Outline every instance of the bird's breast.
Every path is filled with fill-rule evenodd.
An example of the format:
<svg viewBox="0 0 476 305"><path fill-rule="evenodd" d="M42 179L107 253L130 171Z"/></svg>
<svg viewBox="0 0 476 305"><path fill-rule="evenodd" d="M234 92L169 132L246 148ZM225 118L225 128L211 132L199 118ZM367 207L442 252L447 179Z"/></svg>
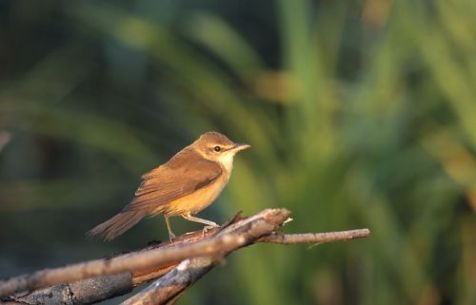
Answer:
<svg viewBox="0 0 476 305"><path fill-rule="evenodd" d="M165 214L168 216L178 215L190 213L191 214L195 214L201 211L213 203L218 196L221 192L228 181L229 175L224 174L219 178L212 183L195 191L192 193L181 198L175 200L169 203L163 212Z"/></svg>

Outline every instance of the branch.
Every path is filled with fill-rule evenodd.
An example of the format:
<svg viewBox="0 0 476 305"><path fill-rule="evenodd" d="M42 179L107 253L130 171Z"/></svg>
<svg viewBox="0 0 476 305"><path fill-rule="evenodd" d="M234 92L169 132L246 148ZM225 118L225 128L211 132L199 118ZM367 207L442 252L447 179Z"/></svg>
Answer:
<svg viewBox="0 0 476 305"><path fill-rule="evenodd" d="M164 276L155 281L150 285L139 293L124 301L121 305L126 305L167 304L175 299L189 287L214 267L217 261L209 257L203 257L201 258L187 259L183 261L175 268Z"/></svg>
<svg viewBox="0 0 476 305"><path fill-rule="evenodd" d="M124 294L133 290L131 272L125 272L115 275L103 276L79 281L71 283L52 286L44 289L34 291L30 293L14 295L4 299L9 304L85 304L90 304ZM0 304L3 304L0 300Z"/></svg>
<svg viewBox="0 0 476 305"><path fill-rule="evenodd" d="M312 243L319 244L337 241L342 241L355 239L368 237L370 233L370 229L359 229L353 230L321 233L288 234L284 234L274 233L259 239L258 241L263 242L279 244L286 244L288 245L293 244Z"/></svg>
<svg viewBox="0 0 476 305"><path fill-rule="evenodd" d="M162 277L133 298L127 300L125 304L141 304L145 300L153 300L152 304L163 304L178 297L183 291L207 272L219 261L238 248L257 242L264 242L285 244L306 243L319 243L365 237L369 235L368 229L317 234L313 233L289 235L282 235L274 232L288 219L289 211L282 209L268 209L248 218L236 217L222 227L205 232L199 231L181 236L173 241L151 246L144 249L110 258L90 261L54 269L42 270L29 275L24 275L0 282L0 296L10 295L17 292L43 288L43 289L20 295L11 296L6 299L14 304L59 304L56 302L41 302L46 296L52 301L52 296L57 296L67 303L65 298L74 299L73 304L87 304L129 292L133 287L156 278Z"/></svg>
<svg viewBox="0 0 476 305"><path fill-rule="evenodd" d="M189 287L212 269L220 260L209 258L200 258L188 259L183 261L171 271L164 276L155 281L142 291L123 302L121 305L151 305L168 304L179 296ZM266 242L280 244L315 243L323 243L342 240L348 240L367 237L371 232L367 229L361 229L347 231L320 233L294 234L285 235L274 233L264 236L253 241ZM218 234L227 234L226 229ZM248 238L246 245L252 244ZM232 253L230 251L227 255Z"/></svg>
<svg viewBox="0 0 476 305"><path fill-rule="evenodd" d="M163 249L159 248L144 252L134 253L127 255L120 256L110 259L100 259L59 268L42 270L31 274L24 275L0 282L0 297L21 291L36 289L56 284L80 280L81 279L122 272L132 270L140 271L147 268L152 265L156 265L165 264L191 257L210 255L215 255L220 252L235 248L244 242L239 236L223 236L222 238L210 240L204 240L193 244L170 248Z"/></svg>
<svg viewBox="0 0 476 305"><path fill-rule="evenodd" d="M140 271L155 265L163 265L188 258L200 256L215 256L224 251L224 253L243 245L245 240L241 237L233 234L228 234L213 238L204 239L193 243L174 243L172 247L156 248L148 251L144 251L122 255L109 259L100 259L53 269L47 269L1 281L0 282L0 297L23 291L27 291L62 283L66 283L92 277L118 273L128 271ZM254 222L261 223L266 231L257 237L261 237L264 233L270 233L278 228L278 226L289 216L289 211L282 209L267 209L256 215L229 226L228 228L241 228L245 230L249 227L254 225Z"/></svg>

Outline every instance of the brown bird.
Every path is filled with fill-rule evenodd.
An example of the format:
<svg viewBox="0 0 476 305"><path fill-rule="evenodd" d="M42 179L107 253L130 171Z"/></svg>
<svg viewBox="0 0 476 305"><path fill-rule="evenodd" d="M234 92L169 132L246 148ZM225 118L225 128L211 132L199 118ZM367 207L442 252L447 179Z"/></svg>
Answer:
<svg viewBox="0 0 476 305"><path fill-rule="evenodd" d="M251 145L234 143L225 136L217 132L208 132L203 134L190 145L180 151L164 164L143 175L142 182L136 192L133 200L118 214L95 227L86 234L90 236L97 236L107 240L111 240L128 230L146 216L164 215L170 239L175 237L169 221L169 216L180 216L187 220L203 224L210 228L218 226L215 222L193 216L207 207L216 199L229 180L232 170L234 157L237 152L249 148Z"/></svg>

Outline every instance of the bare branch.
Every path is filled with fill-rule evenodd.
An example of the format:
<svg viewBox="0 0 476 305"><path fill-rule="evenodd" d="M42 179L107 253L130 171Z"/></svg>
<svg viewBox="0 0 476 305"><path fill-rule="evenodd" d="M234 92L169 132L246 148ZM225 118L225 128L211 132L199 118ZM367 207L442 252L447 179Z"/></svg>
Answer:
<svg viewBox="0 0 476 305"><path fill-rule="evenodd" d="M276 233L279 227L287 221L290 212L284 209L268 209L248 218L242 218L238 215L224 226L204 232L198 231L177 237L174 241L153 245L137 251L106 259L101 259L54 269L39 271L30 275L25 275L0 282L0 294L9 295L13 291L22 291L48 287L38 290L1 299L12 304L89 304L129 292L133 287L154 279L160 278L135 296L127 300L124 304L169 304L174 302L188 287L214 267L216 263L237 249L258 242L285 244L310 243L320 243L366 237L371 232L367 229L323 233L283 234Z"/></svg>
<svg viewBox="0 0 476 305"><path fill-rule="evenodd" d="M19 294L3 299L11 304L90 304L130 292L133 288L132 281L132 276L130 272L125 272L115 275L103 276L79 281L71 283L52 286L44 289L38 290L25 294Z"/></svg>
<svg viewBox="0 0 476 305"><path fill-rule="evenodd" d="M178 266L161 278L157 280L142 291L122 303L122 305L158 305L165 304L174 299L214 267L217 261L210 257L205 258L198 258L182 261ZM367 237L371 232L367 229L352 230L336 232L297 234L284 235L272 232L260 238L256 238L257 236L251 227L241 235L246 239L245 245L248 245L256 241L283 244L312 243L321 243ZM231 226L219 232L217 236L224 234L240 234L235 227ZM255 223L255 228L259 227ZM286 220L287 219L283 219L283 224ZM232 251L225 254L229 255Z"/></svg>
<svg viewBox="0 0 476 305"><path fill-rule="evenodd" d="M231 234L243 237L244 243L232 250L223 253L223 257L211 257L197 258L183 261L174 269L142 291L124 302L123 305L166 304L180 295L183 291L194 283L206 273L213 268L213 266L225 256L229 255L232 251L244 246L252 244L261 237L271 234L282 224L288 219L289 211L285 210L267 210L271 212L262 215L258 214L254 216L229 225L217 233L216 239Z"/></svg>
<svg viewBox="0 0 476 305"><path fill-rule="evenodd" d="M0 295L5 296L16 292L40 288L56 284L65 283L82 279L109 274L113 274L131 270L142 270L147 268L152 265L164 264L191 257L210 255L216 255L220 252L235 248L243 243L243 239L238 236L227 235L216 239L208 239L192 244L163 249L159 248L144 252L134 253L116 257L111 259L100 259L53 269L47 269L39 271L29 275L24 275L0 282Z"/></svg>
<svg viewBox="0 0 476 305"><path fill-rule="evenodd" d="M288 234L284 234L276 233L260 238L259 241L262 242L280 244L292 244L313 243L320 244L329 242L350 240L355 239L368 237L370 233L370 229L358 229L356 230L351 230L331 232L321 233Z"/></svg>
<svg viewBox="0 0 476 305"><path fill-rule="evenodd" d="M123 302L122 305L143 305L166 304L175 299L184 291L203 276L205 274L212 269L215 264L216 260L209 257L201 257L182 261L178 266L168 273L154 282L142 291Z"/></svg>
<svg viewBox="0 0 476 305"><path fill-rule="evenodd" d="M1 281L0 282L0 297L10 295L19 292L32 290L58 284L71 282L92 277L119 273L133 270L138 271L143 270L155 265L161 265L199 256L215 256L229 251L243 245L245 240L239 236L229 234L227 235L222 235L216 238L209 238L190 244L179 244L172 247L151 249L152 250L127 254L108 259L100 259L53 269L47 269ZM269 233L283 222L282 218L287 216L290 212L284 209L267 209L256 215L231 226L241 226L245 229L250 226L252 226L254 221L258 221L262 219L270 222L274 221L273 227L269 229Z"/></svg>

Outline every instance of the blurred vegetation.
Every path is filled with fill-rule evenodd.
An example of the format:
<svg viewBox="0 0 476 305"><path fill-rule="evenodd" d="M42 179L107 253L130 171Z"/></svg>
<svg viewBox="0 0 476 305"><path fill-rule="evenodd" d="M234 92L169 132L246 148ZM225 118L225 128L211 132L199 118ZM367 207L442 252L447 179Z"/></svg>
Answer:
<svg viewBox="0 0 476 305"><path fill-rule="evenodd" d="M140 246L152 239L167 238L162 218L145 221L111 244L84 240L84 232L121 208L130 199L139 182L140 174L159 164L207 129L221 131L236 141L251 143L253 149L238 156L232 181L218 202L203 213L221 223L240 209L249 215L267 207L286 207L293 211L294 222L285 229L292 232L321 231L368 227L374 232L371 239L314 248L265 246L254 247L231 257L227 266L212 273L185 296L182 304L370 304L476 304L476 47L476 2L471 0L257 1L57 1L0 1L0 268L2 277L99 256ZM173 223L184 232L198 227L179 220Z"/></svg>

